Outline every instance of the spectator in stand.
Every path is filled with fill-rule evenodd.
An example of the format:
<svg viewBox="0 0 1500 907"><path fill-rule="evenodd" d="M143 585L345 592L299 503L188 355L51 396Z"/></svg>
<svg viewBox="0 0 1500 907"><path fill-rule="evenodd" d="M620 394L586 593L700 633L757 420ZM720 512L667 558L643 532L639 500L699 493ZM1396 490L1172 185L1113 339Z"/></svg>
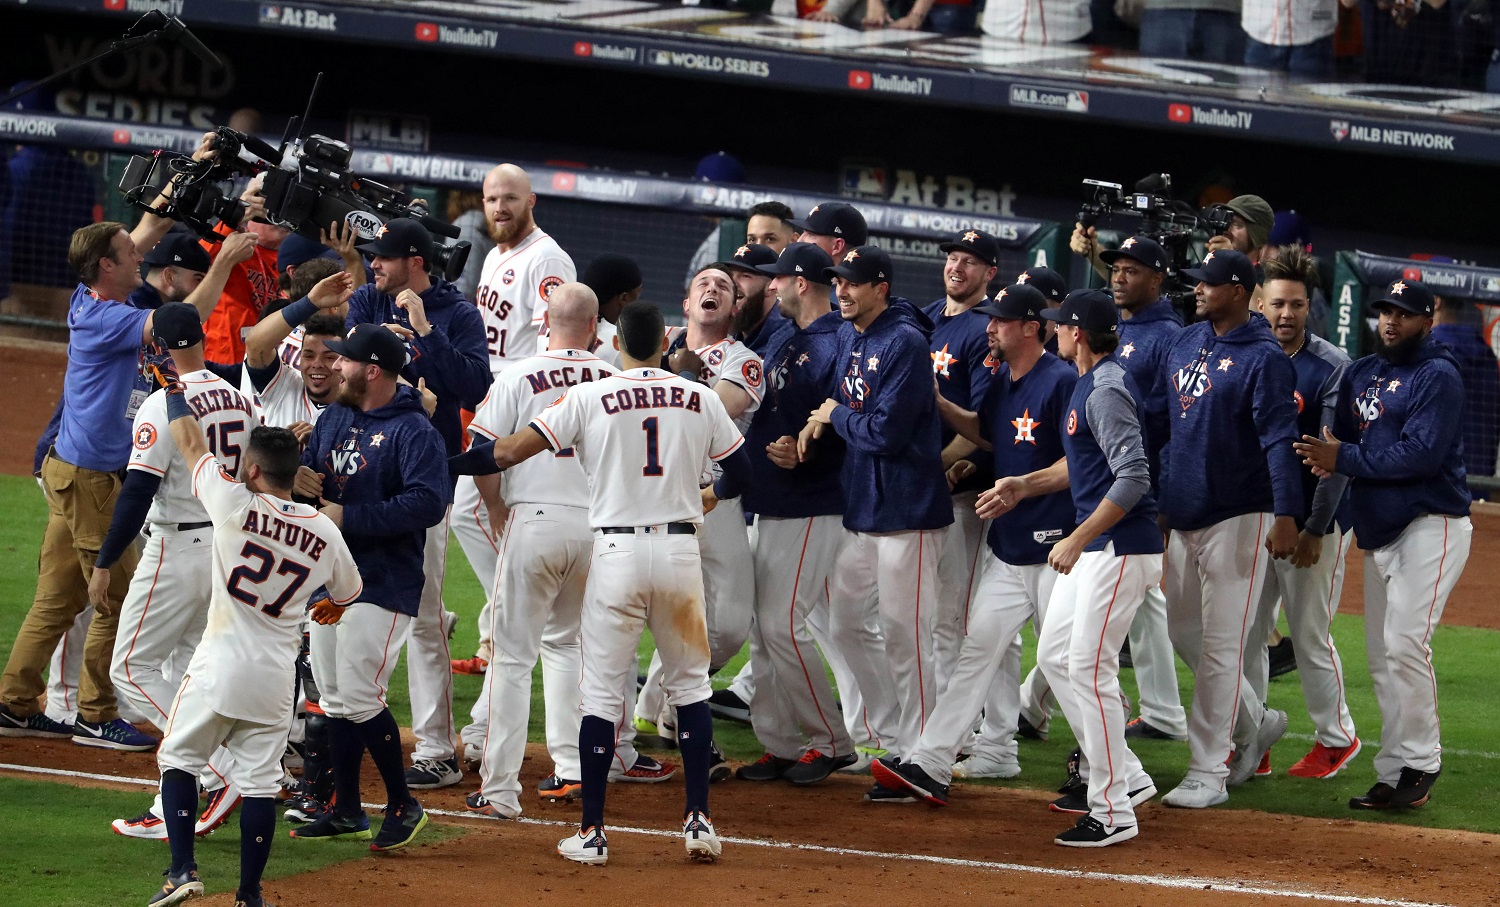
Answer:
<svg viewBox="0 0 1500 907"><path fill-rule="evenodd" d="M1333 34L1337 23L1337 0L1253 0L1244 6L1241 22L1245 36L1244 63L1249 66L1285 71L1295 76L1322 79L1332 75L1334 68Z"/></svg>
<svg viewBox="0 0 1500 907"><path fill-rule="evenodd" d="M1466 397L1466 411L1463 420L1463 456L1466 473L1471 476L1496 476L1498 429L1500 425L1500 364L1495 353L1459 299L1434 296L1433 337L1447 345L1458 366Z"/></svg>
<svg viewBox="0 0 1500 907"><path fill-rule="evenodd" d="M459 238L444 240L449 246L464 241L471 243L471 249L463 271L454 283L465 299L473 301L481 278L482 269L489 252L496 244L489 234L488 223L484 215L483 192L469 190L450 193L447 209L448 220L460 229Z"/></svg>
<svg viewBox="0 0 1500 907"><path fill-rule="evenodd" d="M1021 42L1053 44L1081 41L1089 36L1093 26L1089 0L987 0L981 19L981 29L985 35Z"/></svg>
<svg viewBox="0 0 1500 907"><path fill-rule="evenodd" d="M1145 0L1141 16L1139 50L1143 55L1176 59L1191 59L1225 63L1238 63L1243 57L1245 40L1240 25L1241 0Z"/></svg>
<svg viewBox="0 0 1500 907"><path fill-rule="evenodd" d="M1346 7L1359 6L1363 31L1365 79L1369 82L1444 87L1458 85L1459 63L1454 5L1447 0L1339 0Z"/></svg>
<svg viewBox="0 0 1500 907"><path fill-rule="evenodd" d="M976 31L977 11L974 0L894 0L888 5L882 0L869 0L864 23L868 27L887 27L899 30L923 30L945 34L969 34Z"/></svg>

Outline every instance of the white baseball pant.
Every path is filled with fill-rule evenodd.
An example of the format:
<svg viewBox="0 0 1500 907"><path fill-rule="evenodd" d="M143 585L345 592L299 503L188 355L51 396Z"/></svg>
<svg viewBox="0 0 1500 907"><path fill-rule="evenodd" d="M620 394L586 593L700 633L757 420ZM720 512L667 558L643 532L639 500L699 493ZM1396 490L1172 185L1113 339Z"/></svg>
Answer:
<svg viewBox="0 0 1500 907"><path fill-rule="evenodd" d="M939 592L933 630L934 673L937 694L941 696L947 685L949 676L955 664L966 632L966 617L985 564L987 549L984 539L988 524L975 513L978 491L959 494L952 498L954 523L948 528L938 566Z"/></svg>
<svg viewBox="0 0 1500 907"><path fill-rule="evenodd" d="M360 723L370 720L387 707L386 693L412 618L365 602L355 602L349 606L338 623L330 625L312 624L309 629L310 658L320 694L319 705L327 715Z"/></svg>
<svg viewBox="0 0 1500 907"><path fill-rule="evenodd" d="M511 510L502 539L490 634L494 652L484 679L489 711L480 788L492 806L511 819L521 814L519 773L525 753L533 671L542 658L547 746L559 777L574 779L581 777L578 749L580 698L578 680L581 670L578 642L581 611L594 542L586 508L521 502ZM544 648L543 637L550 637L553 644Z"/></svg>
<svg viewBox="0 0 1500 907"><path fill-rule="evenodd" d="M1451 593L1467 561L1473 536L1470 518L1426 514L1413 520L1395 541L1365 554L1365 610L1367 654L1382 721L1381 749L1374 759L1378 780L1395 786L1403 766L1425 772L1436 772L1442 767L1436 678L1432 663L1431 639Z"/></svg>
<svg viewBox="0 0 1500 907"><path fill-rule="evenodd" d="M282 721L270 725L226 717L212 710L194 677L186 675L171 707L171 711L157 755L161 772L174 769L202 776L210 758L219 759L218 753L230 756L226 780L245 797L277 797L283 772L281 760L286 748L292 715L288 713Z"/></svg>
<svg viewBox="0 0 1500 907"><path fill-rule="evenodd" d="M488 513L471 476L460 476L456 484L454 502L450 512L450 526L484 593L484 604L477 620L479 637L478 655L486 660L490 658L490 628L492 624L493 584L500 543L491 530Z"/></svg>
<svg viewBox="0 0 1500 907"><path fill-rule="evenodd" d="M1177 738L1185 738L1187 734L1187 714L1182 703L1172 642L1169 632L1166 596L1157 582L1148 586L1130 628L1129 639L1140 715L1148 724Z"/></svg>
<svg viewBox="0 0 1500 907"><path fill-rule="evenodd" d="M443 520L426 531L424 549L424 582L417 616L410 622L407 657L408 685L415 743L413 761L454 759L458 751L457 732L453 716L453 695L450 647L444 625L445 606L442 598L449 533L449 514L445 513Z"/></svg>

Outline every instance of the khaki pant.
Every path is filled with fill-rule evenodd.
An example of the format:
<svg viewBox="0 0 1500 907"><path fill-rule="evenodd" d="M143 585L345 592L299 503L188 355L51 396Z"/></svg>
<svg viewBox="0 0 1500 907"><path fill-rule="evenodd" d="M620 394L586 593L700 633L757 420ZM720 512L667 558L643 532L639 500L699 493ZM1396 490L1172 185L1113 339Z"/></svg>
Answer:
<svg viewBox="0 0 1500 907"><path fill-rule="evenodd" d="M48 501L49 517L40 553L38 585L34 602L18 633L0 684L0 703L19 717L28 717L40 711L38 701L44 690L43 673L57 644L83 609L88 607L87 584L108 529L121 482L117 475L73 466L50 453L42 465L41 478ZM78 716L92 722L110 721L118 716L110 670L118 614L139 557L131 546L111 570L107 612L97 611L86 638L78 704Z"/></svg>

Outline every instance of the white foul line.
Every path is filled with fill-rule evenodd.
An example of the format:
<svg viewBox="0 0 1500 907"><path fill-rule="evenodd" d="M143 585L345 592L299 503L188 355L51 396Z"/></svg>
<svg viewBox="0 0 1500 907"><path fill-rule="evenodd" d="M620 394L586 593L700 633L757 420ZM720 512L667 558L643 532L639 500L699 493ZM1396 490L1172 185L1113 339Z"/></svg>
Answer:
<svg viewBox="0 0 1500 907"><path fill-rule="evenodd" d="M1452 907L1446 904L1369 896L1322 893L1277 886L1271 883L1249 884L1223 879L1098 872L918 854L884 852L801 843L721 836L723 843L900 861L928 863L947 866L1022 873L1088 881L1134 884L1172 889L1188 889L1303 899L1331 903L1366 905L1370 907ZM159 784L158 779L143 779L24 765L0 763L0 771L8 771L154 787ZM672 838L680 836L678 831L618 826L610 826L610 832ZM575 828L575 822L521 817L510 821L539 826ZM430 815L486 821L473 813L436 809L425 809ZM362 804L367 809L381 808L382 804Z"/></svg>

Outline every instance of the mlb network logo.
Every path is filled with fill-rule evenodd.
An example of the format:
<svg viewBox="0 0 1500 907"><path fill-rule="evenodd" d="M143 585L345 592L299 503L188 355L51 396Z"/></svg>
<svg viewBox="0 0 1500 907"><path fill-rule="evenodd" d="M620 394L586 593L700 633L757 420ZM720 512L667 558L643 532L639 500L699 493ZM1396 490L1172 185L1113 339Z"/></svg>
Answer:
<svg viewBox="0 0 1500 907"><path fill-rule="evenodd" d="M848 74L848 87L857 90L869 90L872 86L872 76L871 72L863 70L850 70Z"/></svg>
<svg viewBox="0 0 1500 907"><path fill-rule="evenodd" d="M439 38L439 30L437 25L429 22L416 22L414 29L414 36L417 41L430 43L437 42Z"/></svg>

